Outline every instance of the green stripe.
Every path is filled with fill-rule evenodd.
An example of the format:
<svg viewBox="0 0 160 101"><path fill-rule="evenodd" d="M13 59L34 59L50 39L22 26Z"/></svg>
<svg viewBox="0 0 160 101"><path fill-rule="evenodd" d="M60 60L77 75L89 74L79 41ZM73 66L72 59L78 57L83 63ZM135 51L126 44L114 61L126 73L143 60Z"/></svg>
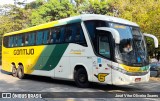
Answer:
<svg viewBox="0 0 160 101"><path fill-rule="evenodd" d="M40 56L40 57L37 62L35 66L34 67L35 70L44 70L49 71L55 68L59 62L68 46L68 44L59 44L55 45L50 45L46 46L46 47ZM40 64L44 64L42 66L38 65Z"/></svg>

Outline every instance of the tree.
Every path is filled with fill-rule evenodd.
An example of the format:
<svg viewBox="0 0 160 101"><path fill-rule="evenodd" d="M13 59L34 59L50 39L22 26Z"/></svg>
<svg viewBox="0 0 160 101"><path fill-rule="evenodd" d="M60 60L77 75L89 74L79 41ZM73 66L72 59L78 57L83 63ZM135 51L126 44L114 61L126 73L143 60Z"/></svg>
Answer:
<svg viewBox="0 0 160 101"><path fill-rule="evenodd" d="M22 8L18 7L14 5L5 5L1 8L6 9L1 12L2 14L0 17L1 17L0 26L0 33L3 34L8 32L15 31L22 29L27 28L29 24L29 18L30 12L27 11Z"/></svg>
<svg viewBox="0 0 160 101"><path fill-rule="evenodd" d="M48 0L48 2L47 2L43 5L38 8L39 9L34 9L32 13L31 20L32 18L32 25L36 25L47 22L63 18L69 17L75 15L76 15L76 10L74 9L74 5L69 2L69 0L62 0L64 1L56 0Z"/></svg>
<svg viewBox="0 0 160 101"><path fill-rule="evenodd" d="M25 5L25 9L37 9L41 6L47 2L44 0L37 0L32 2L31 2Z"/></svg>

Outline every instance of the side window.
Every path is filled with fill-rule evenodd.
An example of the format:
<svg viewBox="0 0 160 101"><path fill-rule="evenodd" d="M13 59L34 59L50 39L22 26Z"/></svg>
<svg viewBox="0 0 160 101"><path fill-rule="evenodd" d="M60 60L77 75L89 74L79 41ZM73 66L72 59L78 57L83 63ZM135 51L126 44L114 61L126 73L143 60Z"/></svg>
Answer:
<svg viewBox="0 0 160 101"><path fill-rule="evenodd" d="M18 47L22 46L22 35L18 35L17 38L17 45Z"/></svg>
<svg viewBox="0 0 160 101"><path fill-rule="evenodd" d="M64 42L64 36L65 28L66 27L62 26L60 28L60 43Z"/></svg>
<svg viewBox="0 0 160 101"><path fill-rule="evenodd" d="M90 21L86 21L84 22L88 32L92 40L93 43L96 37L96 27L108 27L109 25L104 21L96 20L92 20Z"/></svg>
<svg viewBox="0 0 160 101"><path fill-rule="evenodd" d="M56 38L57 33L56 35L56 29L54 28L51 29L50 38L50 42L48 43L52 43L51 44L55 42Z"/></svg>
<svg viewBox="0 0 160 101"><path fill-rule="evenodd" d="M48 30L44 30L43 43L44 44L48 44L50 39L49 36L50 32L49 28Z"/></svg>
<svg viewBox="0 0 160 101"><path fill-rule="evenodd" d="M25 34L22 34L22 42L21 46L24 46L25 44Z"/></svg>
<svg viewBox="0 0 160 101"><path fill-rule="evenodd" d="M77 28L75 34L75 41L76 43L80 42L80 37L81 33L80 26L77 26Z"/></svg>
<svg viewBox="0 0 160 101"><path fill-rule="evenodd" d="M33 33L29 33L28 36L28 45L35 45L35 32L31 32Z"/></svg>
<svg viewBox="0 0 160 101"><path fill-rule="evenodd" d="M43 31L38 31L36 37L36 45L41 45L43 42Z"/></svg>
<svg viewBox="0 0 160 101"><path fill-rule="evenodd" d="M96 28L95 23L94 21L86 21L85 24L89 34L92 40L94 40L95 36L95 32L96 34L95 29L96 29L95 26Z"/></svg>
<svg viewBox="0 0 160 101"><path fill-rule="evenodd" d="M17 45L18 41L18 35L14 35L13 38L13 46L15 47L19 45Z"/></svg>
<svg viewBox="0 0 160 101"><path fill-rule="evenodd" d="M100 33L98 39L99 46L98 44L99 48L98 49L100 55L101 55L107 58L111 58L110 45L109 40L109 36L104 33Z"/></svg>
<svg viewBox="0 0 160 101"><path fill-rule="evenodd" d="M58 27L54 28L53 27L51 34L50 44L51 43L59 43L60 41L60 28Z"/></svg>
<svg viewBox="0 0 160 101"><path fill-rule="evenodd" d="M67 43L72 42L74 29L73 23L72 25L67 25L65 29L64 38L64 42L65 42Z"/></svg>
<svg viewBox="0 0 160 101"><path fill-rule="evenodd" d="M25 35L25 45L28 45L29 38L29 34L27 32Z"/></svg>
<svg viewBox="0 0 160 101"><path fill-rule="evenodd" d="M13 36L9 36L9 47L13 47Z"/></svg>
<svg viewBox="0 0 160 101"><path fill-rule="evenodd" d="M4 47L9 47L9 37L7 36L6 35L3 39L3 43Z"/></svg>
<svg viewBox="0 0 160 101"><path fill-rule="evenodd" d="M76 27L74 33L74 37L75 35L74 39L74 43L80 44L86 46L87 45L83 31L81 26L80 23L75 24Z"/></svg>

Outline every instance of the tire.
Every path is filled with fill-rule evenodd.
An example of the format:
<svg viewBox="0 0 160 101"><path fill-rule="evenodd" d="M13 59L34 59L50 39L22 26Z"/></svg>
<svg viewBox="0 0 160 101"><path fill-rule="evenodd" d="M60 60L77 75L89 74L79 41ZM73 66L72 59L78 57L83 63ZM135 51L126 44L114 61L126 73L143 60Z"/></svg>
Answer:
<svg viewBox="0 0 160 101"><path fill-rule="evenodd" d="M86 70L82 68L78 69L77 71L75 71L74 75L74 79L77 86L81 88L85 88L89 86L88 76Z"/></svg>
<svg viewBox="0 0 160 101"><path fill-rule="evenodd" d="M25 75L24 73L23 66L21 65L19 65L17 71L17 77L20 79L24 79Z"/></svg>
<svg viewBox="0 0 160 101"><path fill-rule="evenodd" d="M17 77L17 70L15 66L13 64L12 67L12 75L13 77Z"/></svg>

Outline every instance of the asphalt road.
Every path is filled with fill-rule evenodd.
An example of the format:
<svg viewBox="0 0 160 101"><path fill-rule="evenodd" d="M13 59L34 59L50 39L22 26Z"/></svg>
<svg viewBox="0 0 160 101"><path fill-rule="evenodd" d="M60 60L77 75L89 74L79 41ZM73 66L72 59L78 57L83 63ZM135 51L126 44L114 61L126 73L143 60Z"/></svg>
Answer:
<svg viewBox="0 0 160 101"><path fill-rule="evenodd" d="M34 76L27 76L27 78L22 80L19 79L11 76L11 75L4 74L0 72L0 91L3 92L107 92L116 92L114 93L121 92L160 92L160 81L154 81L152 80L147 83L137 84L129 85L125 86L121 86L105 85L93 83L89 88L78 88L75 84L75 83L71 81L59 80L53 79L48 77ZM123 100L123 101L127 100L140 101L146 100L155 101L160 101L160 98L135 98L137 99L131 98L107 98L109 99L103 98L57 98L51 99L43 98L41 99L0 99L0 100L9 101L20 101L18 100L25 101L30 101L28 100L37 101L78 101L108 101L106 100L113 101L119 101Z"/></svg>

